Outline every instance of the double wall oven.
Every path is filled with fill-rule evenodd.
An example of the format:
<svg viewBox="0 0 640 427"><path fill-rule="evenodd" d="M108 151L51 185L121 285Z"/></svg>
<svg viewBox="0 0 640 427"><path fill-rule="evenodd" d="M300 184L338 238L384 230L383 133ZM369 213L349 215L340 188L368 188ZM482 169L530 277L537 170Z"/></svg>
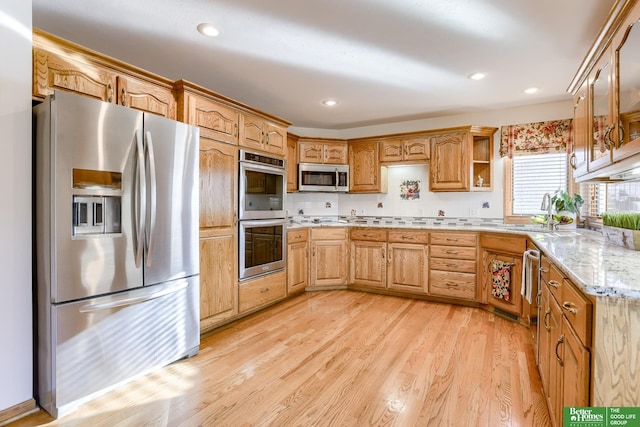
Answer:
<svg viewBox="0 0 640 427"><path fill-rule="evenodd" d="M239 167L239 279L242 280L284 269L285 265L286 237L286 211L285 207L286 185L286 165L285 160L243 150L240 150Z"/></svg>

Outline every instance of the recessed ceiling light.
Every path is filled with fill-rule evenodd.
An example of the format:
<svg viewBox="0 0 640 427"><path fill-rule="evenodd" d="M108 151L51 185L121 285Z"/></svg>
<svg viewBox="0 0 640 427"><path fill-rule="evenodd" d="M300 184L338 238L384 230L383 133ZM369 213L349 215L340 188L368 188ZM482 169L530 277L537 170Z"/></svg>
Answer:
<svg viewBox="0 0 640 427"><path fill-rule="evenodd" d="M219 32L212 24L208 23L202 23L197 26L197 30L202 34L206 36L213 37L219 36Z"/></svg>
<svg viewBox="0 0 640 427"><path fill-rule="evenodd" d="M530 87L532 88L525 89L524 92L528 94L534 94L540 91L540 88L534 87Z"/></svg>
<svg viewBox="0 0 640 427"><path fill-rule="evenodd" d="M338 101L332 99L329 99L322 101L322 104L326 106L334 106L338 104Z"/></svg>
<svg viewBox="0 0 640 427"><path fill-rule="evenodd" d="M481 72L477 72L470 75L469 78L473 80L480 80L486 77L486 74Z"/></svg>

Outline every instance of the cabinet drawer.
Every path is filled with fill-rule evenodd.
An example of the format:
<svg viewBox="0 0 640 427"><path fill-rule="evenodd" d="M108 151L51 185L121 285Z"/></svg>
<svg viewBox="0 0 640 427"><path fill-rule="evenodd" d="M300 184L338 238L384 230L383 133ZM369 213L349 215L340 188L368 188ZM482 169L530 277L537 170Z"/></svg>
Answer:
<svg viewBox="0 0 640 427"><path fill-rule="evenodd" d="M289 229L287 232L287 243L293 243L304 242L308 241L308 228L296 228L294 229Z"/></svg>
<svg viewBox="0 0 640 427"><path fill-rule="evenodd" d="M346 239L347 235L347 229L343 227L331 227L319 228L313 227L315 228L311 228L311 240L337 240Z"/></svg>
<svg viewBox="0 0 640 427"><path fill-rule="evenodd" d="M490 249L498 251L502 253L506 252L511 253L522 254L526 249L526 237L506 234L482 234L480 238L480 246L485 249Z"/></svg>
<svg viewBox="0 0 640 427"><path fill-rule="evenodd" d="M562 286L562 299L558 301L564 314L569 322L584 345L588 347L591 345L592 303L570 282L565 279Z"/></svg>
<svg viewBox="0 0 640 427"><path fill-rule="evenodd" d="M548 278L547 283L550 290L552 294L560 305L562 302L562 289L565 287L563 283L564 279L564 275L552 264L549 264L548 273Z"/></svg>
<svg viewBox="0 0 640 427"><path fill-rule="evenodd" d="M463 246L476 246L477 240L477 236L475 233L471 234L459 233L452 233L432 232L430 241L432 245L440 245Z"/></svg>
<svg viewBox="0 0 640 427"><path fill-rule="evenodd" d="M286 293L286 277L285 272L279 272L257 278L240 284L239 289L239 306L241 313L260 306L285 297Z"/></svg>
<svg viewBox="0 0 640 427"><path fill-rule="evenodd" d="M451 271L456 272L472 273L476 273L476 262L469 260L457 260L442 258L435 258L431 257L430 260L430 269L433 270Z"/></svg>
<svg viewBox="0 0 640 427"><path fill-rule="evenodd" d="M429 232L424 231L404 230L390 230L388 236L388 242L406 243L410 243L429 244Z"/></svg>
<svg viewBox="0 0 640 427"><path fill-rule="evenodd" d="M540 265L540 277L544 282L548 283L549 279L550 265L551 265L549 260L545 255L541 256Z"/></svg>
<svg viewBox="0 0 640 427"><path fill-rule="evenodd" d="M351 240L375 241L382 242L387 241L387 231L382 229L370 229L364 228L358 229L350 229L350 236Z"/></svg>
<svg viewBox="0 0 640 427"><path fill-rule="evenodd" d="M476 295L476 275L474 274L431 270L429 280L429 293L433 295L469 299L475 299Z"/></svg>
<svg viewBox="0 0 640 427"><path fill-rule="evenodd" d="M452 259L475 260L477 252L475 247L442 246L430 245L430 251L431 257Z"/></svg>

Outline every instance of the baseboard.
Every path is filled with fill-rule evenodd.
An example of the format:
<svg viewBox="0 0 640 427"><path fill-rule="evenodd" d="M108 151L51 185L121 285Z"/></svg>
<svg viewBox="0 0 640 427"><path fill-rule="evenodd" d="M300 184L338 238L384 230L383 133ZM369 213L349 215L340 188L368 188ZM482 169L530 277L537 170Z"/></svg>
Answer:
<svg viewBox="0 0 640 427"><path fill-rule="evenodd" d="M3 426L27 415L38 410L36 403L34 399L29 399L29 400L6 409L0 411L0 426Z"/></svg>

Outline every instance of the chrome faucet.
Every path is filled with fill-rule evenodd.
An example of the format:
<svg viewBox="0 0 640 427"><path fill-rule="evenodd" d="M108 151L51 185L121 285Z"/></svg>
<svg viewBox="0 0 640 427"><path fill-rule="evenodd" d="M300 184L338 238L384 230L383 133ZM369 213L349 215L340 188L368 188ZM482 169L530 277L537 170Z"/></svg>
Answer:
<svg viewBox="0 0 640 427"><path fill-rule="evenodd" d="M546 228L549 230L553 230L554 226L552 211L551 197L550 193L544 193L543 198L541 206L541 210L546 210L547 212L547 217Z"/></svg>

